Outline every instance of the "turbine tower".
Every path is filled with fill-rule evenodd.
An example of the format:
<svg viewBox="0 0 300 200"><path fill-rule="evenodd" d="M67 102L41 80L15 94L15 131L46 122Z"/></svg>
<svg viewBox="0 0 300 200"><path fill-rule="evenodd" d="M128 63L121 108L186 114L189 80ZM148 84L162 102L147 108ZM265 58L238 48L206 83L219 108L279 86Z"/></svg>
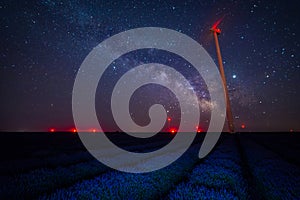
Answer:
<svg viewBox="0 0 300 200"><path fill-rule="evenodd" d="M226 115L228 123L228 128L230 133L234 133L233 117L232 114L228 92L224 70L222 58L219 44L218 37L218 36L221 32L221 30L217 27L222 20L223 19L220 19L214 24L210 30L212 32L213 32L216 48L217 55L219 67L220 72L223 84L224 91L226 103Z"/></svg>

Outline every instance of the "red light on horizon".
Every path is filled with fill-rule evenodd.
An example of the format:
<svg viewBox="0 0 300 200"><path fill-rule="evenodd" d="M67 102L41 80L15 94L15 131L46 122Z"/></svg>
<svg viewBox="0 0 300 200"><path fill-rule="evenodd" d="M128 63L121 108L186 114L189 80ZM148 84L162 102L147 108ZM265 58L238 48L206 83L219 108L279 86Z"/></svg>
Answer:
<svg viewBox="0 0 300 200"><path fill-rule="evenodd" d="M171 118L169 117L167 119L169 123L171 120Z"/></svg>
<svg viewBox="0 0 300 200"><path fill-rule="evenodd" d="M56 129L52 128L51 127L50 132L55 132L55 130Z"/></svg>
<svg viewBox="0 0 300 200"><path fill-rule="evenodd" d="M73 133L76 133L77 131L74 127L72 130Z"/></svg>
<svg viewBox="0 0 300 200"><path fill-rule="evenodd" d="M95 133L96 131L96 129L92 129L92 132Z"/></svg>
<svg viewBox="0 0 300 200"><path fill-rule="evenodd" d="M246 127L245 124L242 124L241 127L243 129L247 128Z"/></svg>
<svg viewBox="0 0 300 200"><path fill-rule="evenodd" d="M201 133L202 131L202 129L198 126L196 126L196 129L197 133Z"/></svg>
<svg viewBox="0 0 300 200"><path fill-rule="evenodd" d="M170 131L171 134L174 134L178 131L174 128L171 128Z"/></svg>

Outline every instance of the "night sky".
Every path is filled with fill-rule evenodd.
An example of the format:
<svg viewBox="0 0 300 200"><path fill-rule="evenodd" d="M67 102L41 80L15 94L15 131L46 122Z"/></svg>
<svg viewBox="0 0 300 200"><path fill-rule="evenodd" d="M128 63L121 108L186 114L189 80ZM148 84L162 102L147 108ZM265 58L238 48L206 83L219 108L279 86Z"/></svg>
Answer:
<svg viewBox="0 0 300 200"><path fill-rule="evenodd" d="M209 29L214 22L224 17L219 27L223 31L219 37L231 102L235 125L238 131L281 131L300 130L300 94L299 31L300 7L298 1L154 1L106 1L100 2L90 1L61 1L44 0L36 2L24 1L0 2L0 43L0 83L1 99L0 130L19 131L46 131L53 127L58 130L69 130L74 127L72 112L72 90L76 74L81 64L90 51L102 41L120 32L139 27L161 27L176 30L189 36L201 44L216 61L216 55L213 37ZM117 129L108 110L111 90L120 76L131 68L144 63L157 62L171 66L185 75L194 87L200 99L206 102L210 99L200 77L194 76L193 67L176 55L153 49L147 49L124 55L109 66L98 86L105 85L105 90L97 91L96 106L98 111L104 113L106 117L98 118L106 130L113 131ZM156 102L162 103L169 112L175 126L180 120L178 104L174 95L164 88L149 85L138 90L132 100L132 107L136 106L140 109L132 109L132 115L138 124L147 124L147 107ZM200 125L206 127L209 120L209 109L205 110ZM244 123L245 129L240 128Z"/></svg>

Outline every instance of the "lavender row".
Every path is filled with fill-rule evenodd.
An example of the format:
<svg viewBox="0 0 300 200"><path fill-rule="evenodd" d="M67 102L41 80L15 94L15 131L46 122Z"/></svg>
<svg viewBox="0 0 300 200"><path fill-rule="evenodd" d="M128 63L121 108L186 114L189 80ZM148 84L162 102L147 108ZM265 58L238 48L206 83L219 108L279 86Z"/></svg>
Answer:
<svg viewBox="0 0 300 200"><path fill-rule="evenodd" d="M241 143L246 154L247 160L253 176L256 183L256 188L261 195L266 199L299 199L300 195L300 171L299 167L289 163L283 160L275 153L250 140L245 140Z"/></svg>
<svg viewBox="0 0 300 200"><path fill-rule="evenodd" d="M111 169L103 165L96 160L91 157L87 152L83 152L80 154L76 154L73 156L69 156L64 159L60 159L65 157L57 157L60 158L54 163L61 162L62 166L54 168L43 168L32 170L32 171L16 175L12 177L9 177L5 179L6 184L0 188L0 198L2 197L9 198L13 197L17 198L22 197L26 197L31 198L56 189L62 187L70 186L76 182L84 179L88 179L101 174ZM159 146L164 141L160 141L155 143L150 143L146 145L139 145L130 147L131 150L146 149L150 149L154 147ZM71 164L66 166L66 162L67 163Z"/></svg>
<svg viewBox="0 0 300 200"><path fill-rule="evenodd" d="M249 199L248 190L248 186L243 176L240 155L235 142L234 138L230 137L223 141L219 147L200 164L193 169L187 180L177 185L177 187L169 193L168 198L171 199Z"/></svg>
<svg viewBox="0 0 300 200"><path fill-rule="evenodd" d="M196 156L198 149L192 148L191 150L178 160L166 168L149 173L141 174L136 174L124 173L116 171L112 171L99 176L90 180L81 181L70 187L65 189L60 189L49 195L43 196L39 199L146 199L144 198L151 199L162 198L176 183L180 181L182 177L186 176L198 159ZM171 156L167 154L163 156Z"/></svg>

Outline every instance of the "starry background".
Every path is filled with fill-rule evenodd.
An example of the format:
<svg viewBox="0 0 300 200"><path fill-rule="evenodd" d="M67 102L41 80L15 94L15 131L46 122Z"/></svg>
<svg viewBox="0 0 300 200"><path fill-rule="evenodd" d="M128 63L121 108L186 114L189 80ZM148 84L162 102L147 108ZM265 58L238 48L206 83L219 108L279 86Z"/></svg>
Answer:
<svg viewBox="0 0 300 200"><path fill-rule="evenodd" d="M216 59L213 37L209 31L210 26L219 19L225 17L219 26L222 32L219 38L230 95L235 123L238 131L281 131L300 130L299 104L300 100L300 74L299 51L300 47L299 36L299 3L295 1L157 1L75 1L61 1L43 0L38 2L28 1L6 1L0 3L0 43L0 67L0 87L1 95L0 130L46 131L53 126L58 130L68 130L74 127L72 115L72 89L76 74L82 62L89 52L102 41L117 33L134 28L151 26L169 28L185 34L202 44L212 57ZM172 55L159 56L160 51L150 52L143 51L135 53L113 63L102 80L99 84L107 84L114 83L128 68L143 63L154 61L170 65L188 76L193 72L190 66ZM159 96L165 94L169 97L161 100L173 113L174 121L178 123L178 108L176 100L162 87L153 91L150 86L137 93L146 93ZM205 98L205 89L201 89L201 81L194 81L194 85L198 90L198 94L202 93L202 98ZM97 90L97 103L102 109L108 107ZM148 103L153 103L157 98L148 98ZM242 124L246 125L246 129L241 129ZM114 130L114 125L106 125Z"/></svg>

